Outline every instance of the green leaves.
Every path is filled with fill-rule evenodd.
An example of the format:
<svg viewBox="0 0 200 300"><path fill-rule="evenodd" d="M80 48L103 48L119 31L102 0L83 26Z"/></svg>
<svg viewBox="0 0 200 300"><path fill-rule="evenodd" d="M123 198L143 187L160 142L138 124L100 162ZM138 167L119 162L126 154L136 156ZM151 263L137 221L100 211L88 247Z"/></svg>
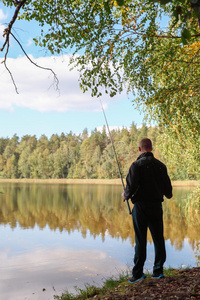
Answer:
<svg viewBox="0 0 200 300"><path fill-rule="evenodd" d="M188 29L184 28L183 27L181 34L181 38L182 42L184 45L188 44L191 38L191 33Z"/></svg>
<svg viewBox="0 0 200 300"><path fill-rule="evenodd" d="M125 4L124 1L125 0L117 0L117 4L120 6L123 6Z"/></svg>
<svg viewBox="0 0 200 300"><path fill-rule="evenodd" d="M111 14L111 10L113 6L113 1L108 0L104 2L104 6L105 10L108 14ZM123 0L116 0L117 5L119 6L123 6L125 3L125 1Z"/></svg>
<svg viewBox="0 0 200 300"><path fill-rule="evenodd" d="M158 2L162 5L165 5L171 2L171 0L158 0L154 2Z"/></svg>
<svg viewBox="0 0 200 300"><path fill-rule="evenodd" d="M104 1L104 5L105 11L109 14L111 14L111 10L109 4L110 1L106 1L105 3Z"/></svg>

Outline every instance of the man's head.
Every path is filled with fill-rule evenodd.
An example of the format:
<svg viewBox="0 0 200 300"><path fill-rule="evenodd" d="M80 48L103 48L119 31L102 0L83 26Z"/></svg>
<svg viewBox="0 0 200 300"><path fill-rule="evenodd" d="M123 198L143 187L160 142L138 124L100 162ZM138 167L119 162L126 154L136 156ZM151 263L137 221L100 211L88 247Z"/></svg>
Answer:
<svg viewBox="0 0 200 300"><path fill-rule="evenodd" d="M151 140L147 138L142 138L144 139L140 140L139 145L139 152L151 152L152 150L152 144Z"/></svg>

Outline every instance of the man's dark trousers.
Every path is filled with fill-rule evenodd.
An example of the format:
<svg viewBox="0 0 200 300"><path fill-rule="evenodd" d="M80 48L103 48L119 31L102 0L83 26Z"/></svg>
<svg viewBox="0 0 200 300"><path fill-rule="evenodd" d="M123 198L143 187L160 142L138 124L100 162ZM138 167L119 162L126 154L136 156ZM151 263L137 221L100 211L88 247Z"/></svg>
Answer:
<svg viewBox="0 0 200 300"><path fill-rule="evenodd" d="M143 273L143 268L146 258L147 231L148 226L149 227L152 237L154 243L155 253L155 258L153 270L153 273L159 273L157 274L163 273L163 265L166 259L165 241L163 235L163 214L162 205L160 202L151 204L142 203L137 201L134 205L132 212L133 223L135 234L135 240L136 244L135 247L134 266L132 271L133 277L137 278L141 277Z"/></svg>

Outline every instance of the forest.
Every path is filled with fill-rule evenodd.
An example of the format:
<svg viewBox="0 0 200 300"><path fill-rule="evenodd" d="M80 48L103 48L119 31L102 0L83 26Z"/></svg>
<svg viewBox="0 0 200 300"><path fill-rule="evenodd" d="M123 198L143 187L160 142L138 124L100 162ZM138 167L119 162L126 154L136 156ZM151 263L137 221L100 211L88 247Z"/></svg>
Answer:
<svg viewBox="0 0 200 300"><path fill-rule="evenodd" d="M94 130L89 134L87 129L83 130L82 134L66 133L59 134L54 134L49 138L43 134L39 139L34 135L25 135L20 139L16 134L11 138L0 138L0 178L22 178L45 179L57 178L90 179L110 179L119 178L119 174L110 138L111 137L115 148L122 175L125 178L131 164L138 156L138 143L141 138L148 137L152 140L153 146L153 152L155 156L167 165L169 175L172 180L200 180L200 174L199 165L196 163L192 154L192 150L189 146L185 151L173 143L170 145L170 140L163 130L157 126L148 126L145 124L138 128L133 122L130 129L124 128L111 131L111 136L107 133L105 125L102 131Z"/></svg>

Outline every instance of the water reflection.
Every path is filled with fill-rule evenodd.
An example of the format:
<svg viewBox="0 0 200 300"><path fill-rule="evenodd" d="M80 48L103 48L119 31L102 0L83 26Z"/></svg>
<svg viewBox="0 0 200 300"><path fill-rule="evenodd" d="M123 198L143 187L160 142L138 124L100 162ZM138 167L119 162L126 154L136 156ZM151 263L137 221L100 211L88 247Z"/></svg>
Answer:
<svg viewBox="0 0 200 300"><path fill-rule="evenodd" d="M126 269L128 264L132 265L134 237L132 221L125 204L121 202L121 186L111 185L75 185L23 184L10 184L0 183L0 254L1 258L0 275L0 294L6 299L32 299L53 299L53 294L58 294L65 289L72 290L74 286L84 287L84 283L101 283L102 277L107 277ZM170 266L179 267L183 264L190 265L199 264L199 242L200 222L198 217L191 219L184 213L184 201L192 188L175 188L173 199L164 201L164 223L168 262ZM151 269L154 255L153 242L148 234L148 255L147 270Z"/></svg>
<svg viewBox="0 0 200 300"><path fill-rule="evenodd" d="M82 241L81 245L75 245L73 238L61 235L59 242L54 243L55 237L51 237L48 244L48 239L44 238L43 232L36 227L37 235L37 244L35 237L30 237L30 230L24 230L22 235L20 232L20 228L16 227L15 230L16 239L13 231L10 233L7 227L8 234L12 241L5 246L0 248L1 263L0 272L0 298L8 300L36 299L39 300L53 299L53 295L61 293L66 289L70 291L74 291L74 286L78 286L84 289L84 284L89 283L101 283L102 276L111 276L110 270L115 269L116 265L120 268L124 268L124 265L108 254L105 250L101 249L89 248ZM81 243L80 234L75 231L75 238ZM46 235L50 234L49 228L45 228L44 231Z"/></svg>
<svg viewBox="0 0 200 300"><path fill-rule="evenodd" d="M15 228L18 223L21 228L33 228L36 224L42 229L48 225L51 230L59 229L61 233L64 229L69 233L77 230L81 232L84 238L88 229L91 235L95 237L100 234L103 240L107 233L112 237L118 238L119 236L124 240L130 237L132 245L135 244L131 218L128 213L126 205L120 200L121 186L99 185L70 185L10 184L0 184L0 224L9 224L11 228ZM184 188L174 188L174 195L173 199L164 201L164 210L165 238L170 240L172 244L176 246L177 249L181 249L184 239L188 238L193 246L199 238L200 226L199 217L191 223L184 213L184 202L191 188ZM150 235L148 240L151 241Z"/></svg>

